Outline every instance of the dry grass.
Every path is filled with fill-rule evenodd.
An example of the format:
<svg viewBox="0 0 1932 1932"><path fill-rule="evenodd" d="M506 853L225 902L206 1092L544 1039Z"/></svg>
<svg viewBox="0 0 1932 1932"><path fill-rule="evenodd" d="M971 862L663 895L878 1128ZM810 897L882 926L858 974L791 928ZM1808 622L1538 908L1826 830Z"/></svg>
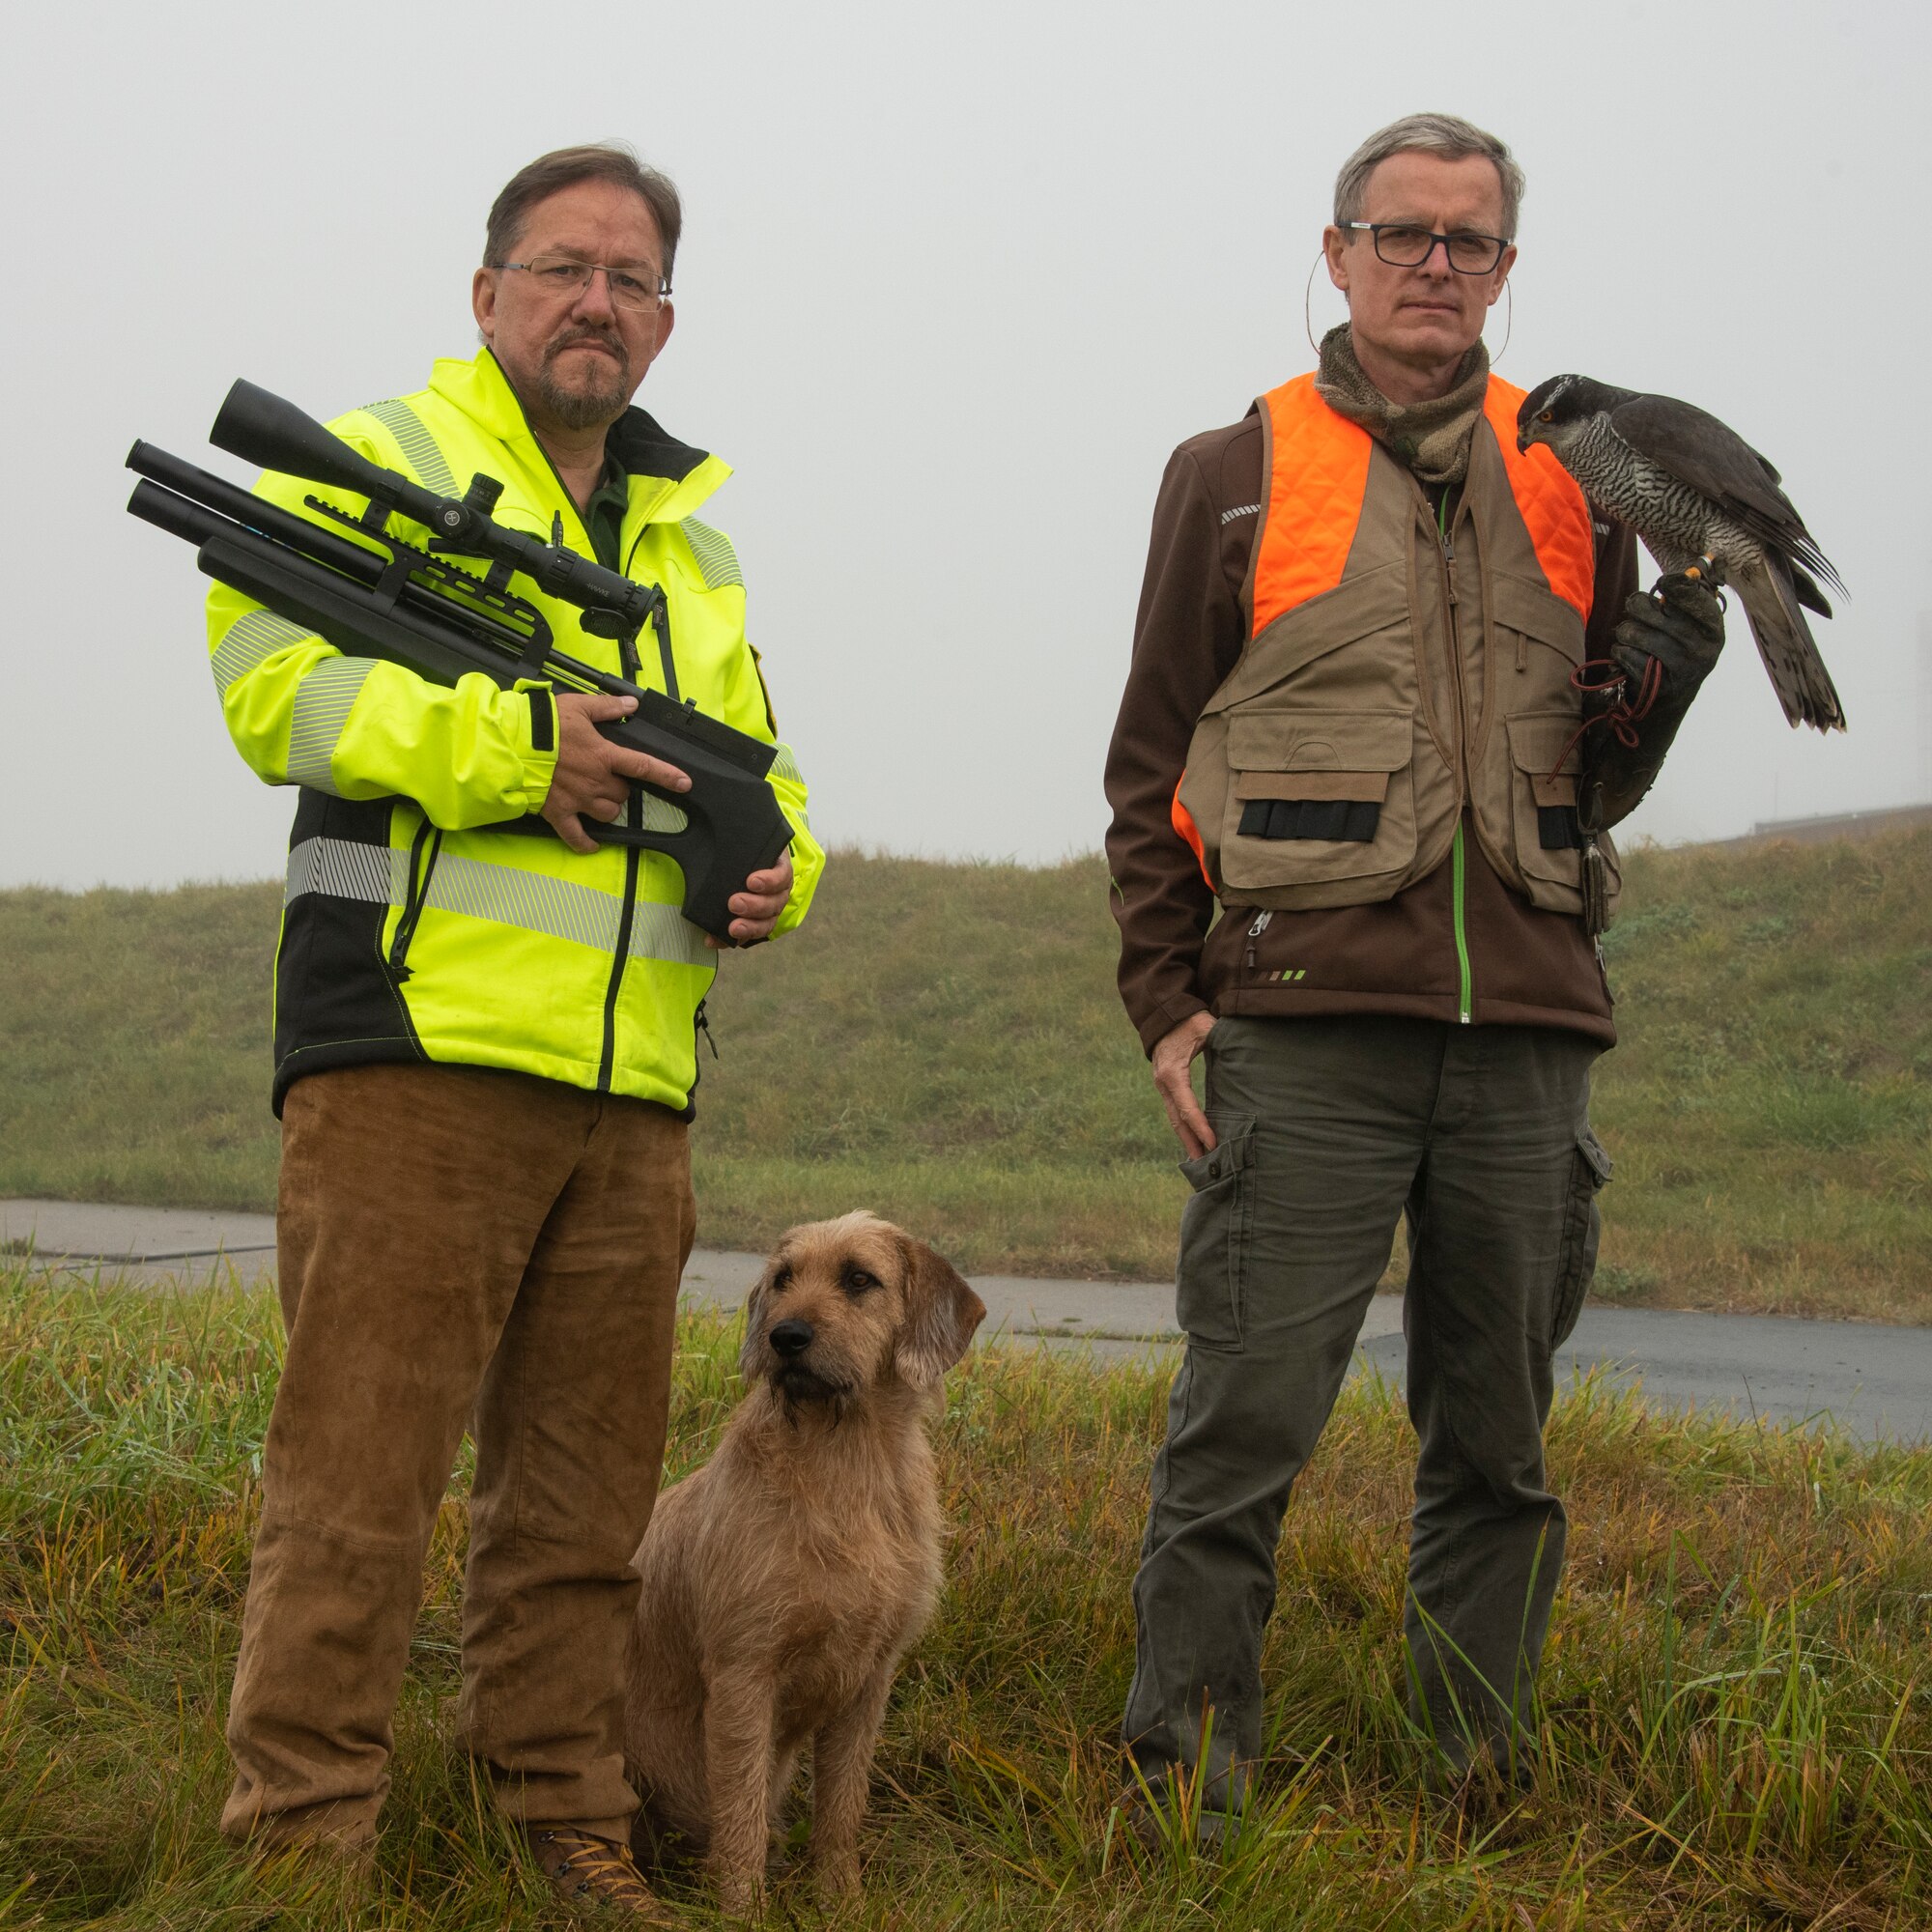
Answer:
<svg viewBox="0 0 1932 1932"><path fill-rule="evenodd" d="M1412 1438L1398 1406L1373 1383L1350 1388L1291 1510L1266 1672L1276 1724L1257 1802L1226 1861L1139 1853L1115 1830L1116 1726L1132 1662L1127 1591L1165 1393L1157 1376L1004 1351L977 1355L956 1375L939 1443L952 1539L950 1596L896 1689L876 1772L866 1906L838 1922L882 1926L1507 1928L1918 1926L1932 1920L1932 1710L1922 1679L1932 1614L1932 1453L1859 1449L1838 1438L1654 1415L1598 1389L1560 1404L1549 1433L1554 1480L1571 1504L1573 1543L1542 1690L1543 1762L1527 1798L1421 1796L1424 1750L1404 1718L1399 1625ZM279 1352L267 1298L52 1290L0 1271L0 1924L221 1928L265 1925L269 1909L224 1856L213 1829L226 1775L218 1726L257 1499L253 1472ZM399 1726L398 1778L382 1851L380 1906L356 1922L440 1930L567 1924L520 1876L450 1738L464 1510L453 1495L438 1527ZM687 1322L673 1406L672 1474L702 1458L736 1392L726 1325ZM344 1913L321 1892L281 1910L286 1932L343 1925ZM802 1888L781 1883L777 1920L813 1919ZM702 1891L679 1892L691 1923L715 1920Z"/></svg>

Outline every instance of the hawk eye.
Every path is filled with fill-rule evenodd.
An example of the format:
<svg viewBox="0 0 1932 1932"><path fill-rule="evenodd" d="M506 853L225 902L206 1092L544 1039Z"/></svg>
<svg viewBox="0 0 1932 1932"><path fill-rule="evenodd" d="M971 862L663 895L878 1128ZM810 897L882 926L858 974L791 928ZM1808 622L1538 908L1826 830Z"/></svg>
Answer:
<svg viewBox="0 0 1932 1932"><path fill-rule="evenodd" d="M1545 422L1549 422L1553 420L1553 411L1545 411L1539 413L1538 419Z"/></svg>

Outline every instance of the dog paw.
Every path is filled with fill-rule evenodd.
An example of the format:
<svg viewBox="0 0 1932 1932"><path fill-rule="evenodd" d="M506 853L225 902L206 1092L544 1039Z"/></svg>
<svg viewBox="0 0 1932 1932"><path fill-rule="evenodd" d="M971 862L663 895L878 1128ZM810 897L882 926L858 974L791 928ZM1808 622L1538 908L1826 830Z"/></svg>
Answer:
<svg viewBox="0 0 1932 1932"><path fill-rule="evenodd" d="M815 1864L813 1872L813 1889L820 1904L829 1908L852 1900L860 1891L860 1868L857 1854L843 1854L828 1858L821 1858Z"/></svg>
<svg viewBox="0 0 1932 1932"><path fill-rule="evenodd" d="M747 1875L735 1873L720 1874L716 1882L720 1910L726 1918L744 1919L762 1917L764 1904L764 1889L762 1883Z"/></svg>

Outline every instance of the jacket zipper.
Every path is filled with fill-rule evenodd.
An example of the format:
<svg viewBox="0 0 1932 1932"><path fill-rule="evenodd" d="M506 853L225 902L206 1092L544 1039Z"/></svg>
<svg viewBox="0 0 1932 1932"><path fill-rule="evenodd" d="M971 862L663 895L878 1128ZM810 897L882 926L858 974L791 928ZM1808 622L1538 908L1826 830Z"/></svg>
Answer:
<svg viewBox="0 0 1932 1932"><path fill-rule="evenodd" d="M1472 974L1465 923L1466 855L1463 815L1460 803L1452 843L1452 919L1459 972L1458 1023L1472 1023ZM1466 737L1467 724L1463 690L1453 541L1448 528L1448 485L1444 486L1438 504L1436 519L1443 568L1451 648L1450 667L1457 694L1458 740L1464 768L1463 790L1468 786Z"/></svg>
<svg viewBox="0 0 1932 1932"><path fill-rule="evenodd" d="M614 1037L617 1001L629 956L629 948L635 918L639 852L638 847L627 847L625 884L611 969L604 1006L602 1041L596 1092L611 1093L614 1059ZM635 798L626 808L626 820L634 822Z"/></svg>
<svg viewBox="0 0 1932 1932"><path fill-rule="evenodd" d="M386 964L392 980L399 985L412 977L406 959L427 899L431 876L440 854L443 834L425 817L412 838L409 859L409 871L402 910L390 946Z"/></svg>
<svg viewBox="0 0 1932 1932"><path fill-rule="evenodd" d="M613 1076L616 1009L629 955L629 948L634 926L641 852L638 846L625 847L625 883L611 968L605 998L597 1092L610 1093ZM620 663L624 677L637 683L640 667L634 642L620 639ZM633 784L623 812L623 822L630 825L639 824L640 790Z"/></svg>
<svg viewBox="0 0 1932 1932"><path fill-rule="evenodd" d="M1257 956L1257 942L1271 922L1272 913L1269 909L1260 912L1248 929L1244 967L1251 971L1255 969Z"/></svg>

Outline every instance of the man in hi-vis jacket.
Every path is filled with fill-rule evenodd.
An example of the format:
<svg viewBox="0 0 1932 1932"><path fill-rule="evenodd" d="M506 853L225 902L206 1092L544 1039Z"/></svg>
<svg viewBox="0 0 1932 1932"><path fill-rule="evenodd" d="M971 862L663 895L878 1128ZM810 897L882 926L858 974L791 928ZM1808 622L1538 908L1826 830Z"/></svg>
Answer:
<svg viewBox="0 0 1932 1932"><path fill-rule="evenodd" d="M237 1772L222 1829L256 1851L325 1848L364 1868L389 1777L392 1726L432 1529L465 1426L477 1442L463 1610L461 1736L557 1888L641 1916L652 1908L626 1848L636 1801L622 1775L620 1671L639 1581L630 1569L660 1478L678 1280L695 1234L688 1151L696 1027L718 955L680 912L682 874L664 855L593 841L582 820L615 821L639 780L681 790L685 775L596 733L634 699L498 686L479 672L443 689L396 665L349 655L220 585L209 599L213 669L232 738L266 781L299 785L276 972L274 1100L284 1127L278 1215L280 1294L290 1338L264 1455L263 1498L227 1733ZM483 350L438 365L426 390L354 411L331 426L360 453L446 496L482 471L504 485L493 516L665 591L670 647L645 632L641 666L520 577L513 587L544 611L559 649L771 742L776 737L731 544L696 514L729 470L629 404L671 330L670 275L682 213L671 183L615 146L552 153L522 170L497 198L471 297ZM781 746L770 780L794 832L788 853L730 899L732 940L752 945L800 922L822 868L795 762ZM264 494L299 512L309 486L271 475Z"/></svg>
<svg viewBox="0 0 1932 1932"><path fill-rule="evenodd" d="M1415 1719L1456 1769L1483 1749L1515 1771L1566 1533L1542 1460L1553 1349L1573 1324L1595 1264L1598 1192L1610 1168L1587 1122L1591 1064L1615 1036L1596 937L1616 895L1616 856L1603 831L1635 804L1722 637L1717 599L1682 578L1635 597L1634 540L1599 524L1548 450L1517 448L1519 390L1491 376L1481 331L1513 266L1521 174L1500 141L1451 116L1414 116L1373 136L1341 171L1324 259L1351 318L1321 344L1320 366L1175 452L1159 495L1129 676L1106 767L1122 993L1187 1159L1177 1302L1188 1348L1174 1386L1134 1594L1140 1642L1124 1737L1156 1799L1176 1766L1196 1767L1208 1714L1206 1811L1237 1805L1264 1731L1259 1662L1288 1492L1323 1429L1401 1218L1407 1224L1407 1398L1419 1443L1406 1621ZM1615 654L1664 666L1664 686L1640 731L1585 727L1583 691ZM1207 1107L1195 1103L1189 1063L1206 1049Z"/></svg>

